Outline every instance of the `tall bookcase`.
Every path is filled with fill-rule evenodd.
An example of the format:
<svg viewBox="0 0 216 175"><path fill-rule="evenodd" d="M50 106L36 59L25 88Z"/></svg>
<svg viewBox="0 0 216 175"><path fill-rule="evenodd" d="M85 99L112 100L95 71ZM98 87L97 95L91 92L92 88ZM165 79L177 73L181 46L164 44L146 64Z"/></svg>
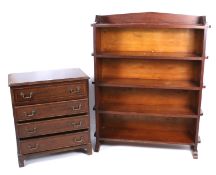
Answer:
<svg viewBox="0 0 216 175"><path fill-rule="evenodd" d="M148 12L148 13L125 14L101 16L96 16L96 23L92 24L94 36L94 66L95 86L96 142L95 151L99 151L100 144L105 142L109 143L125 143L138 144L142 143L161 144L174 144L187 145L191 146L193 157L198 158L197 146L199 142L199 135L198 135L201 112L201 100L203 85L204 62L207 57L205 55L205 45L207 26L205 16L193 16L173 14Z"/></svg>

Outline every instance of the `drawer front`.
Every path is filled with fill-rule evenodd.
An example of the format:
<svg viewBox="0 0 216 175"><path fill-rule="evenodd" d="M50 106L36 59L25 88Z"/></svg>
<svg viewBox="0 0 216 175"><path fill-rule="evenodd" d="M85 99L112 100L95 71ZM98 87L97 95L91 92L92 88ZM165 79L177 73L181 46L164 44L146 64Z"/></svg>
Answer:
<svg viewBox="0 0 216 175"><path fill-rule="evenodd" d="M45 85L37 86L32 86L21 88L13 88L12 93L13 91L14 101L15 105L27 105L41 103L54 102L68 100L84 98L86 98L88 93L87 92L87 84L84 80L83 82L76 82L56 84Z"/></svg>
<svg viewBox="0 0 216 175"><path fill-rule="evenodd" d="M42 138L32 139L20 141L20 146L21 154L27 154L45 151L63 148L75 146L77 146L89 143L90 141L88 132L80 132L78 133L66 134L62 135L46 137Z"/></svg>
<svg viewBox="0 0 216 175"><path fill-rule="evenodd" d="M74 114L87 113L88 111L88 101L87 99L83 99L81 100L75 100L59 102L45 104L33 105L16 107L14 108L15 116L14 116L16 121L23 121L40 119L45 118L50 118L58 116L69 115Z"/></svg>
<svg viewBox="0 0 216 175"><path fill-rule="evenodd" d="M85 129L89 128L89 122L87 114L82 116L76 117L72 117L57 119L50 120L44 121L33 122L29 123L17 124L18 134L19 137L22 138L37 136L42 135L58 133L63 132L76 130Z"/></svg>

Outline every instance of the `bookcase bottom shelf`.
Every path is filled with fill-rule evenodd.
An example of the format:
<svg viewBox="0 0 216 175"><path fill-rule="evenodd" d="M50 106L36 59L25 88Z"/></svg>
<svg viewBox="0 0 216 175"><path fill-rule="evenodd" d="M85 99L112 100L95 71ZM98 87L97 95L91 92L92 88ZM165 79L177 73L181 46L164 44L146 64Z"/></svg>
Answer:
<svg viewBox="0 0 216 175"><path fill-rule="evenodd" d="M192 145L195 141L195 135L194 128L195 130L196 119L190 118L183 118L161 117L148 117L132 115L130 116L125 116L106 114L102 114L98 117L100 117L101 126L100 127L100 138L103 140L108 140L125 141L138 143L147 142L163 143L172 144L187 144Z"/></svg>
<svg viewBox="0 0 216 175"><path fill-rule="evenodd" d="M189 133L185 132L175 131L176 132L162 131L164 132L158 131L147 131L143 130L142 132L138 130L122 130L114 129L112 130L102 130L100 139L101 141L129 143L147 143L158 144L156 143L163 144L177 144L188 145L192 145L195 143L194 142L191 135Z"/></svg>

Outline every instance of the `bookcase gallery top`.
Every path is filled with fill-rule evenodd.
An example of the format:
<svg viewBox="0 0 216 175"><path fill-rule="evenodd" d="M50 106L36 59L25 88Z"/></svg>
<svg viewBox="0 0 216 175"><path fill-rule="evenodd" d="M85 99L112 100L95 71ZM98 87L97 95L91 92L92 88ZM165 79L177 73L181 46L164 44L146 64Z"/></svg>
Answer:
<svg viewBox="0 0 216 175"><path fill-rule="evenodd" d="M131 27L162 28L185 28L204 29L208 27L209 27L206 22L206 17L204 16L195 16L189 15L175 14L165 13L149 12L146 12L142 13L132 13L126 14L106 15L102 15L104 16L97 15L94 24L91 25L94 27Z"/></svg>

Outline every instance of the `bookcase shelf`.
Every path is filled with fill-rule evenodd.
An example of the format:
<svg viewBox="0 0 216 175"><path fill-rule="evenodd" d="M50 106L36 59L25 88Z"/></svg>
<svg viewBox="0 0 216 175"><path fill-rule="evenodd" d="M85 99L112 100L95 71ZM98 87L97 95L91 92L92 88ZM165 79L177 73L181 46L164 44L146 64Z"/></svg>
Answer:
<svg viewBox="0 0 216 175"><path fill-rule="evenodd" d="M188 107L168 106L155 105L153 106L145 106L137 104L133 105L127 105L127 107L126 108L124 104L104 104L100 109L99 107L98 112L103 114L109 114L128 115L135 115L146 116L150 116L155 117L153 116L160 117L174 117L193 118L197 118L198 116L193 110L192 108Z"/></svg>
<svg viewBox="0 0 216 175"><path fill-rule="evenodd" d="M171 25L168 23L161 23L157 24L151 23L126 23L116 24L112 24L106 23L108 24L93 24L91 25L99 28L118 28L131 27L135 28L133 27L140 28L164 28L168 29L166 28L183 29L181 28L186 29L205 29L209 27L208 25L196 25L190 24L192 25L188 24L188 25L176 23L175 25Z"/></svg>
<svg viewBox="0 0 216 175"><path fill-rule="evenodd" d="M118 87L122 87L141 88L147 88L166 89L173 89L192 90L200 90L203 88L199 86L197 82L184 80L173 80L175 81L167 80L148 79L144 79L126 78L119 78L113 79L115 78L111 78L109 79L105 79L101 81L95 83L96 85L97 86Z"/></svg>
<svg viewBox="0 0 216 175"><path fill-rule="evenodd" d="M186 132L167 132L155 131L151 132L143 130L141 132L138 130L134 130L130 131L126 130L112 130L108 132L107 133L107 129L105 129L101 131L103 136L99 139L102 141L113 142L118 142L123 143L121 142L130 143L150 143L154 144L156 143L163 144L161 143L178 144L183 144L188 145L193 144L193 137Z"/></svg>
<svg viewBox="0 0 216 175"><path fill-rule="evenodd" d="M200 55L192 53L171 53L165 52L167 53L159 52L145 52L139 51L133 52L135 51L130 51L126 52L123 51L119 52L102 52L95 54L91 54L94 56L100 58L131 58L140 59L158 59L183 60L201 60L205 59Z"/></svg>
<svg viewBox="0 0 216 175"><path fill-rule="evenodd" d="M160 143L183 144L193 144L194 140L194 132L189 129L194 127L194 119L190 118L181 118L159 117L154 117L154 118L146 116L126 116L122 117L118 115L113 116L104 114L101 117L101 128L100 126L101 134L101 139L109 141L120 141L136 143L137 142L142 143L146 143L150 142L155 143Z"/></svg>
<svg viewBox="0 0 216 175"><path fill-rule="evenodd" d="M100 16L96 16L96 23L92 24L94 32L94 53L93 51L95 70L95 103L96 125L96 142L95 151L99 151L100 144L108 142L135 143L144 143L183 144L190 145L192 149L193 157L198 158L197 148L198 144L199 123L201 114L201 98L203 86L203 81L204 63L206 58L205 49L206 31L208 27L205 16L195 16L161 13L148 12L146 13L138 13Z"/></svg>

